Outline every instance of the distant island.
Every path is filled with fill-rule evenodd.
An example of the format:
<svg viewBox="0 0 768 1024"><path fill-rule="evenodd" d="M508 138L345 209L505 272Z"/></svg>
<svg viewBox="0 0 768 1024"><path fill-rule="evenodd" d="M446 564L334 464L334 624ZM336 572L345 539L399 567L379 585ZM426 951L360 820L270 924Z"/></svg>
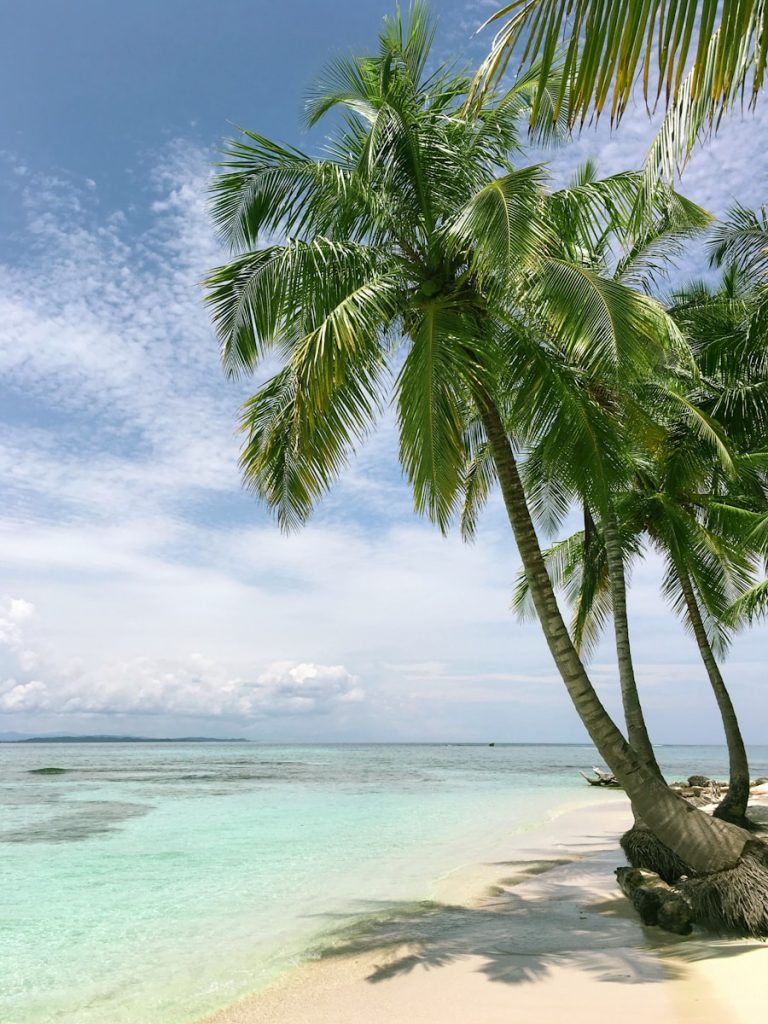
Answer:
<svg viewBox="0 0 768 1024"><path fill-rule="evenodd" d="M221 738L200 736L184 737L149 737L102 735L54 735L52 736L35 736L18 739L0 739L0 743L30 744L35 743L235 743L252 742L245 738Z"/></svg>

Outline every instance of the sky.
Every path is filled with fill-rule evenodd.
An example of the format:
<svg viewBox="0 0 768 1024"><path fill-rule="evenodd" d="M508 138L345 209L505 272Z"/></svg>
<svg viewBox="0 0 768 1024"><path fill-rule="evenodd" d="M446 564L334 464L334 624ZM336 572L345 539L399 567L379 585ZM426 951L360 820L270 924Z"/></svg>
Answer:
<svg viewBox="0 0 768 1024"><path fill-rule="evenodd" d="M252 382L226 381L201 297L200 278L224 258L206 214L206 188L223 139L241 125L315 152L323 135L302 130L303 92L331 55L374 45L385 0L296 0L282 4L233 0L133 0L129 5L92 0L29 0L22 5L0 0L0 455L0 732L239 736L266 742L382 740L564 742L587 740L534 623L518 623L508 608L519 562L498 501L491 502L474 545L466 545L417 518L397 464L395 435L388 415L303 532L285 538L239 482L237 411ZM634 569L629 603L639 677L652 735L658 742L721 742L717 713L693 644L659 596L660 566L653 556ZM768 165L768 100L755 115L729 117L715 140L698 151L683 177L682 190L718 216L736 199L752 206L765 200ZM590 129L560 151L532 156L548 160L555 183L591 155L604 175L640 165L653 129L639 103L616 132ZM738 637L725 668L748 742L768 742L764 629ZM443 0L432 5L440 19L437 56L471 63L481 58L491 36L473 34L494 5ZM610 644L603 643L589 666L602 698L618 713L616 673ZM680 275L702 271L694 258Z"/></svg>

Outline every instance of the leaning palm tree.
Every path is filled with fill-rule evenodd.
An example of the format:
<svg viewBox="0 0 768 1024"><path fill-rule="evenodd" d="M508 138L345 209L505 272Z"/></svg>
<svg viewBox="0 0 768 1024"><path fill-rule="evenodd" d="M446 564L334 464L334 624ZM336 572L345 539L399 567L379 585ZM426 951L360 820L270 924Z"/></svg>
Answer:
<svg viewBox="0 0 768 1024"><path fill-rule="evenodd" d="M564 682L591 738L656 834L699 873L720 872L708 888L764 872L763 853L742 830L710 818L675 796L635 753L604 709L570 639L542 558L505 417L505 399L520 351L533 352L545 372L550 344L581 354L589 371L641 377L657 359L674 331L662 309L650 299L562 257L549 226L542 168L514 166L521 101L512 93L498 99L489 95L471 117L464 110L470 82L443 69L426 72L433 27L422 5L416 5L405 26L399 16L385 22L376 56L337 61L307 104L310 124L332 109L340 115L324 156L317 159L249 133L233 144L214 186L213 212L235 253L229 263L212 272L206 285L228 372L250 372L273 352L281 366L243 407L245 480L288 530L301 525L338 475L356 445L372 428L378 411L392 394L398 413L401 461L418 509L447 530L460 502L464 470L475 441L487 444L545 637ZM768 931L763 902L744 913L741 902L730 901L720 915L745 931Z"/></svg>
<svg viewBox="0 0 768 1024"><path fill-rule="evenodd" d="M693 635L721 715L729 758L729 785L714 815L746 827L750 779L747 755L735 709L720 668L720 661L730 642L733 594L738 593L742 603L753 590L744 588L751 577L751 565L732 535L722 536L712 524L703 523L698 506L709 500L709 496L698 494L694 496L682 494L673 480L645 475L637 478L636 486L617 501L617 516L625 560L629 563L642 555L642 540L645 536L664 561L663 593ZM544 554L554 585L563 590L573 610L571 629L578 649L588 655L613 612L609 567L605 550L604 531L600 523L591 522L591 528L556 542ZM525 577L519 578L512 605L524 616L529 611L530 601Z"/></svg>
<svg viewBox="0 0 768 1024"><path fill-rule="evenodd" d="M700 374L696 384L696 400L707 413L721 422L738 455L731 473L715 472L709 482L711 497L708 512L715 529L751 560L754 577L762 559L764 573L768 557L768 328L768 262L766 256L768 237L764 210L758 214L738 205L716 229L710 246L712 263L725 269L718 289L699 284L676 296L673 314L692 339ZM692 615L691 622L721 709L731 752L738 751L739 730L713 652L707 651L706 632ZM719 619L731 627L754 619L764 588L757 582L740 594L725 616L719 608ZM746 806L749 782L743 757L740 784L735 790L732 759L731 785L725 801L725 812L738 816Z"/></svg>
<svg viewBox="0 0 768 1024"><path fill-rule="evenodd" d="M611 445L605 446L605 433L593 427L592 467L585 467L583 458L573 473L573 461L563 457L563 438L550 426L531 438L534 444L525 465L529 495L541 491L543 471L547 482L544 493L551 500L555 480L582 506L587 524L599 517L602 529L621 693L629 742L654 770L659 771L638 693L630 639L624 559L615 504L618 493L630 483L634 473L633 453L646 443L647 434L657 435L659 426L634 399L626 385L630 380L585 377L584 367L576 367L579 379L573 381L575 402L580 403L579 417L587 423L599 408L612 419ZM709 216L703 209L658 182L649 194L640 189L630 210L611 203L610 216L602 220L596 232L590 217L579 216L580 199L594 177L595 168L588 162L578 173L571 186L555 196L569 199L556 204L556 231L566 255L606 277L650 294L677 256L682 255L689 240L709 225ZM596 488L590 477L596 473L605 485ZM572 411L563 429L571 431ZM563 509L568 503L561 495L558 505ZM589 485L585 491L582 484L587 478Z"/></svg>
<svg viewBox="0 0 768 1024"><path fill-rule="evenodd" d="M736 714L718 662L728 645L732 615L759 602L760 587L749 589L756 558L768 549L764 456L744 449L766 447L766 343L754 317L754 299L739 275L729 269L719 290L697 285L675 295L672 310L693 341L694 374L686 367L678 369L676 387L650 387L651 403L658 423L664 421L653 450L634 471L631 489L616 498L617 522L597 524L587 509L584 531L552 546L545 554L554 583L563 588L575 610L571 631L579 649L590 649L609 617L625 617L625 605L616 606L609 542L623 545L632 559L640 554L640 537L648 537L667 565L663 590L695 639L722 718L730 762L730 785L715 815L745 825L750 782L747 755ZM533 476L540 478L547 458L535 450L528 464ZM526 580L519 580L514 605L524 611L528 602ZM642 406L634 402L631 420L643 422ZM727 435L743 452L732 455L724 440ZM742 594L732 614L728 609L736 594ZM704 428L699 434L690 429L693 422ZM722 227L717 236L718 249L722 244Z"/></svg>
<svg viewBox="0 0 768 1024"><path fill-rule="evenodd" d="M746 92L754 106L763 84L768 53L768 11L763 0L742 0L720 4L715 0L645 0L607 0L598 4L579 0L513 0L496 11L484 24L501 25L475 81L475 95L498 82L510 63L521 68L537 63L543 80L558 80L552 114L565 117L571 127L608 110L612 124L619 124L641 78L643 96L649 111L663 98L667 114L648 158L654 171L660 169L669 174L687 158L701 133L716 127L725 112L743 101ZM536 97L531 110L536 119L541 105Z"/></svg>

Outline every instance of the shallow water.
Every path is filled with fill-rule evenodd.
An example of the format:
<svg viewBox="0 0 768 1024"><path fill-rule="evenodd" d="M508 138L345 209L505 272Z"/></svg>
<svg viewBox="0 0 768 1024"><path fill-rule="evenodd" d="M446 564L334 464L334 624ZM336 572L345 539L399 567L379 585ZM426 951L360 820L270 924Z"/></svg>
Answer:
<svg viewBox="0 0 768 1024"><path fill-rule="evenodd" d="M560 807L592 797L577 772L599 762L589 746L372 745L274 747L236 744L0 744L0 1021L9 1024L181 1024L244 995L299 960L315 936L361 913L387 909L395 901L429 899L435 879L455 866L481 858L493 842L539 823ZM725 752L717 747L660 748L660 760L670 776L725 773ZM768 775L768 747L753 749L754 772ZM65 768L61 773L39 773L44 768Z"/></svg>

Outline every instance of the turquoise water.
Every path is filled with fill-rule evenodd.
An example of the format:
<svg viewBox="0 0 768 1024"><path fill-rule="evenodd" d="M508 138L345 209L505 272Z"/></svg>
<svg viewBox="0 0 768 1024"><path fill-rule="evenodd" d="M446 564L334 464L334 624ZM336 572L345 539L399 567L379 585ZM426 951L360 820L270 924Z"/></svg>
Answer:
<svg viewBox="0 0 768 1024"><path fill-rule="evenodd" d="M383 909L395 901L426 899L439 875L482 856L492 843L544 820L558 808L591 796L576 772L598 761L586 746L389 745L274 747L245 744L0 744L0 1021L10 1024L181 1024L244 995L300 959L312 938L356 914ZM717 748L660 748L662 765L673 775L725 772L725 754ZM755 771L768 775L768 748L754 751ZM61 775L34 774L45 767L65 768Z"/></svg>

